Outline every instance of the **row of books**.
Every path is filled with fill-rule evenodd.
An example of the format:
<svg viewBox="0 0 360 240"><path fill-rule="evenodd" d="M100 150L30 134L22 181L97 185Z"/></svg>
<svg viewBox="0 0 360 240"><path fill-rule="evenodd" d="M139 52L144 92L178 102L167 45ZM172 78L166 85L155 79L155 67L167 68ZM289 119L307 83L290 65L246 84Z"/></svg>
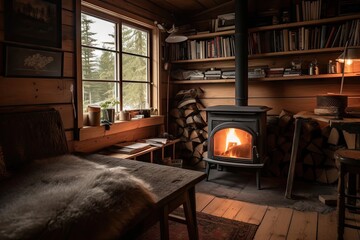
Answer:
<svg viewBox="0 0 360 240"><path fill-rule="evenodd" d="M249 55L273 52L293 51L315 49L341 47L345 46L346 42L349 42L348 46L356 46L360 45L360 19L354 19L356 20L346 21L342 24L324 25L313 27L304 27L248 33L248 53ZM171 56L171 60L186 60L212 58L229 57L234 56L235 52L235 40L233 35L228 36L221 36L205 40L189 40L183 43L170 45Z"/></svg>
<svg viewBox="0 0 360 240"><path fill-rule="evenodd" d="M235 38L233 34L229 36L220 36L209 39L203 40L189 40L186 42L178 44L174 44L170 45L170 52L171 60L187 60L200 59L211 58L230 57L235 55Z"/></svg>
<svg viewBox="0 0 360 240"><path fill-rule="evenodd" d="M317 20L321 18L322 2L322 0L315 0L317 1L310 0L303 0L297 3L296 4L296 21L302 21Z"/></svg>
<svg viewBox="0 0 360 240"><path fill-rule="evenodd" d="M255 78L274 77L300 76L301 76L303 71L290 68L278 67L270 67L265 65L263 66L256 66L248 68L248 78L251 79ZM204 80L225 79L235 79L235 69L223 69L225 70L217 69L210 69L206 71L195 71L198 73L194 76L189 76L188 80Z"/></svg>
<svg viewBox="0 0 360 240"><path fill-rule="evenodd" d="M304 50L326 48L341 47L345 46L347 40L349 42L347 46L355 46L360 45L360 19L349 21L347 21L342 24L336 25L324 25L316 27L303 27L292 29L287 29L277 30L249 33L248 43L249 55L273 52L293 51L300 50Z"/></svg>

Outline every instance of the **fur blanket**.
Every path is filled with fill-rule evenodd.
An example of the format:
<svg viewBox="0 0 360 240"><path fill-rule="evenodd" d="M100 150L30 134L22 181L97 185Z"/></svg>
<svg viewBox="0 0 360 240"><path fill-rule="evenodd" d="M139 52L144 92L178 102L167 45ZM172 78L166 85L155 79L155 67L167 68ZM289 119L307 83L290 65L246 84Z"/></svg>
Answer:
<svg viewBox="0 0 360 240"><path fill-rule="evenodd" d="M111 239L118 238L128 224L146 208L150 208L155 201L148 185L127 173L125 169L121 167L106 168L98 164L70 155L62 156L34 161L24 169L7 179L0 182L0 239Z"/></svg>

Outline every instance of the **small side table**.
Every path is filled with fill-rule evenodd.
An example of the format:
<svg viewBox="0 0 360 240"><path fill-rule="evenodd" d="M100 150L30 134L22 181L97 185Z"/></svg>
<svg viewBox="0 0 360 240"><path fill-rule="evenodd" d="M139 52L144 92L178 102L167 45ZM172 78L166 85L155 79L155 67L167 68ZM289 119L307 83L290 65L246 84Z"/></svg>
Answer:
<svg viewBox="0 0 360 240"><path fill-rule="evenodd" d="M296 162L298 148L301 131L301 129L303 122L312 119L328 123L331 127L335 127L339 130L344 130L350 133L356 134L356 140L355 149L360 149L360 118L353 118L335 119L329 116L320 116L310 112L301 112L293 116L295 119L295 126L292 147L290 162L286 188L285 197L291 199L292 191ZM348 181L355 181L352 176L350 176ZM354 189L349 189L349 194L353 193Z"/></svg>

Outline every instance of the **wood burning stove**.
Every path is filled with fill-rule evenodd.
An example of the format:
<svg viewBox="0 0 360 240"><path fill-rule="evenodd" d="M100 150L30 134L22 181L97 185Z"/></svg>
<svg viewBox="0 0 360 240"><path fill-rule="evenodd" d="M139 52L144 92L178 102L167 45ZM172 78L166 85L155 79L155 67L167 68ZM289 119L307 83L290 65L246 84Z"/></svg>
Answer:
<svg viewBox="0 0 360 240"><path fill-rule="evenodd" d="M260 190L260 171L264 164L265 158L266 124L266 113L270 108L263 106L248 106L248 59L247 36L248 32L247 25L247 1L235 0L235 79L235 106L215 106L206 108L209 131L208 144L208 157L203 159L207 162L206 166L207 180L210 172L210 164L215 164L219 166L228 166L254 168L257 169L257 186Z"/></svg>
<svg viewBox="0 0 360 240"><path fill-rule="evenodd" d="M235 106L228 105L224 106L215 106L206 108L207 114L209 132L208 145L208 157L204 159L207 163L206 167L206 171L208 178L210 173L210 165L214 164L222 166L227 166L253 168L257 169L257 187L260 188L260 171L264 164L266 149L265 151L266 131L266 113L270 108L263 106Z"/></svg>

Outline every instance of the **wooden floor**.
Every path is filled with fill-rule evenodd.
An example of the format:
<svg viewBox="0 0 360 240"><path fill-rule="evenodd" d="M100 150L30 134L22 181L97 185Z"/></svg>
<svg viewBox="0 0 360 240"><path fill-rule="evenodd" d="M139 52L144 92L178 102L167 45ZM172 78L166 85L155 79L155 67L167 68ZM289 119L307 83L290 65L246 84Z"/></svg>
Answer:
<svg viewBox="0 0 360 240"><path fill-rule="evenodd" d="M221 217L227 218L258 225L258 229L254 238L256 240L279 239L286 239L291 240L299 239L303 240L307 239L312 240L331 240L337 238L336 217L336 211L328 214L320 214L316 212L302 212L287 208L264 206L234 200L218 198L211 195L201 193L197 193L196 196L197 211ZM345 228L344 239L353 240L360 239L360 231L353 229ZM360 215L349 214L348 217L352 218L353 223L355 222L360 227Z"/></svg>

